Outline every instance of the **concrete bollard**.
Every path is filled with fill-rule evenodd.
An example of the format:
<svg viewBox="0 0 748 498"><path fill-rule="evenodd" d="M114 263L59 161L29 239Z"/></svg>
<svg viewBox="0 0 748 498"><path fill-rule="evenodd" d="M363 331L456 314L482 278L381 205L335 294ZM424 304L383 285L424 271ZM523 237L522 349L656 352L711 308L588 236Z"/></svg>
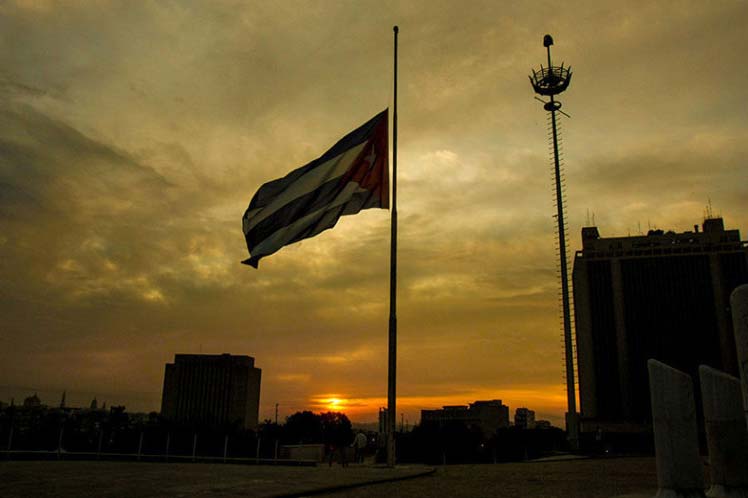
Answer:
<svg viewBox="0 0 748 498"><path fill-rule="evenodd" d="M704 498L704 490L703 468L699 452L696 412L692 380L690 376L654 359L649 359L648 365L650 390L656 457L658 484L657 498Z"/></svg>
<svg viewBox="0 0 748 498"><path fill-rule="evenodd" d="M747 425L748 423L748 284L739 286L732 292L730 300L736 348L742 386L743 408Z"/></svg>
<svg viewBox="0 0 748 498"><path fill-rule="evenodd" d="M744 418L740 380L725 373L702 364L699 368L704 417L709 455L711 478L711 487L705 495L712 498L748 498L748 433Z"/></svg>

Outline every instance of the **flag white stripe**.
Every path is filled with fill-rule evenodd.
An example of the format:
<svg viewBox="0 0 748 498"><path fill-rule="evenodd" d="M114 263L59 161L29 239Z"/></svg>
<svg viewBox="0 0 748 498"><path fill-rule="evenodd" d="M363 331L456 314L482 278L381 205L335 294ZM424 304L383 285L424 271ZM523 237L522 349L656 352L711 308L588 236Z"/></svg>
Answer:
<svg viewBox="0 0 748 498"><path fill-rule="evenodd" d="M316 167L292 183L270 203L264 207L255 209L244 215L248 222L245 228L245 233L270 216L276 211L295 199L316 189L326 182L343 175L350 167L352 162L369 142L365 141L354 147Z"/></svg>
<svg viewBox="0 0 748 498"><path fill-rule="evenodd" d="M287 244L300 232L306 229L313 224L318 222L324 217L325 213L350 201L354 194L361 192L367 192L367 190L359 187L359 184L355 182L349 182L331 203L297 220L291 224L281 228L265 239L254 248L252 252L252 257L259 257L273 253L280 248Z"/></svg>

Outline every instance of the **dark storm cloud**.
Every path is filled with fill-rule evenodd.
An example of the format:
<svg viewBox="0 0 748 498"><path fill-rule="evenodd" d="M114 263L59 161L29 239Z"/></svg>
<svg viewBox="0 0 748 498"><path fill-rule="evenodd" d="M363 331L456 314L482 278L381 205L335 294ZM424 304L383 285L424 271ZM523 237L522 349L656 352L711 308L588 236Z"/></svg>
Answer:
<svg viewBox="0 0 748 498"><path fill-rule="evenodd" d="M127 237L126 233L114 234L119 219L145 220L156 202L171 187L166 180L151 169L139 164L122 152L88 138L73 128L40 113L28 106L5 104L0 111L0 182L3 186L3 195L0 200L3 216L10 229L4 233L3 251L15 251L18 257L28 258L36 263L12 270L42 271L53 269L78 251L87 247L103 257L108 255L97 246L97 237L108 236L116 243L116 237ZM110 244L107 250L117 252L117 244ZM147 207L142 203L142 199L149 199ZM4 275L10 280L14 273Z"/></svg>

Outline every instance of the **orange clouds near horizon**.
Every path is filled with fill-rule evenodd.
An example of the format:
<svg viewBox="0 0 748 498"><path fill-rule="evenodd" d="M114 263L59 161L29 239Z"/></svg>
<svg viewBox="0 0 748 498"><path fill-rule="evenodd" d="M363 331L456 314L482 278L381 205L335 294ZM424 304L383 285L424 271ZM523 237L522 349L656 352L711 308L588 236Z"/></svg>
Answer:
<svg viewBox="0 0 748 498"><path fill-rule="evenodd" d="M466 405L478 400L486 400L501 399L503 404L508 406L510 418L513 421L514 411L521 406L535 410L537 419L549 419L556 426L563 427L563 413L566 407L565 385L555 385L480 391L471 391L467 395L455 394L444 396L440 395L426 396L398 396L398 409L409 421L410 425L419 423L421 409L437 409L447 405ZM345 413L353 423L376 422L379 408L387 408L387 397L361 398L354 398L338 393L321 395L308 401L309 409L314 412L337 411Z"/></svg>

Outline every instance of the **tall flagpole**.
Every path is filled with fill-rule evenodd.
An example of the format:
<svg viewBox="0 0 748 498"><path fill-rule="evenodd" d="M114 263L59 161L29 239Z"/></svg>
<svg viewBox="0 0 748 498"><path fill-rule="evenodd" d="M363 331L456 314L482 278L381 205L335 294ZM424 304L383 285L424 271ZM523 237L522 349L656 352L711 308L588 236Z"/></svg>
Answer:
<svg viewBox="0 0 748 498"><path fill-rule="evenodd" d="M394 91L393 114L393 152L392 185L391 223L390 288L389 342L388 369L388 397L387 420L387 467L395 467L395 439L396 417L396 368L397 330L396 308L397 256L397 149L397 70L398 26L394 26Z"/></svg>

